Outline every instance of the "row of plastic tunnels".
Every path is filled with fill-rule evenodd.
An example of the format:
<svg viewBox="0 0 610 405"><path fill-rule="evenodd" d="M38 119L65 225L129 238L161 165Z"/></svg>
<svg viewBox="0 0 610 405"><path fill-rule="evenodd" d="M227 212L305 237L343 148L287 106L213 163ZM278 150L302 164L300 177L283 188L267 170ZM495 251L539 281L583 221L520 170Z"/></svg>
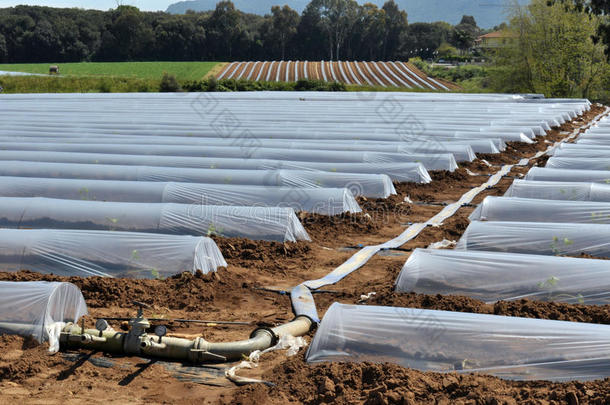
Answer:
<svg viewBox="0 0 610 405"><path fill-rule="evenodd" d="M308 240L308 234L296 215L297 210L325 216L360 211L357 198L384 198L395 193L394 182L431 182L428 170L455 170L460 162L472 161L478 153L501 153L511 141L533 143L533 139L589 110L589 101L545 99L534 96L402 93L232 93L216 94L3 96L0 117L5 124L0 130L0 263L5 270L31 269L55 274L136 277L164 277L185 270L210 272L227 265L211 236L280 241ZM418 249L410 255L396 282L396 291L467 296L487 302L523 299L598 305L609 303L610 261L592 259L610 257L607 240L610 235L610 120L604 119L572 143L558 145L544 168L532 168L523 179L516 180L503 197L488 197L471 213L471 222L454 250ZM392 307L334 304L325 314L307 354L308 361L387 361L422 370L490 373L512 379L586 380L610 376L610 325L604 325ZM1 318L38 309L15 310L15 295L0 294ZM84 313L79 296L61 283L51 283L54 289L65 288L74 320ZM53 314L38 330L52 327ZM47 301L62 294L45 292ZM0 282L0 291L14 288Z"/></svg>

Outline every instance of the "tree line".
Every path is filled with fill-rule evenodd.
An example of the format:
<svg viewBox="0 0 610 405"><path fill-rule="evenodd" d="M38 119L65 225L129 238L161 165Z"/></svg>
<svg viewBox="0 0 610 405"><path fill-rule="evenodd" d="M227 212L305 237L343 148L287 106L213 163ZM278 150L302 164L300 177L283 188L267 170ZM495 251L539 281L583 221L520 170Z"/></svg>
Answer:
<svg viewBox="0 0 610 405"><path fill-rule="evenodd" d="M232 1L220 1L214 11L202 12L189 11L183 15L174 15L161 12L143 12L133 6L121 6L109 11L23 6L0 9L0 62L9 63L104 61L117 61L290 60L405 60L413 56L432 57L440 46L450 46L463 50L469 49L480 31L473 17L466 16L455 27L445 22L408 24L407 13L399 8L393 0L389 0L381 7L368 3L360 5L355 0L312 0L301 14L287 6L274 6L266 16L244 13L236 9Z"/></svg>

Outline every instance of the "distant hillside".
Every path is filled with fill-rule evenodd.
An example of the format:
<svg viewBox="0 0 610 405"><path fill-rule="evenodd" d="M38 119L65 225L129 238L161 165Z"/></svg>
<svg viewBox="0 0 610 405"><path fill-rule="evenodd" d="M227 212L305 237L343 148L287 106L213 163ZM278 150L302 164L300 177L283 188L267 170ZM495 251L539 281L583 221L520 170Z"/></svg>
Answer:
<svg viewBox="0 0 610 405"><path fill-rule="evenodd" d="M457 24L463 15L473 15L481 28L490 28L506 20L505 4L509 2L505 0L395 0L400 8L407 11L409 22L424 22L445 21L452 24ZM301 13L310 0L233 0L237 8L247 13L264 14L269 14L272 6L286 4ZM182 1L168 6L167 13L182 14L188 10L205 11L214 9L218 0L193 0L191 1ZM381 6L385 0L359 0L359 3L371 2ZM517 0L522 4L527 4L530 0Z"/></svg>

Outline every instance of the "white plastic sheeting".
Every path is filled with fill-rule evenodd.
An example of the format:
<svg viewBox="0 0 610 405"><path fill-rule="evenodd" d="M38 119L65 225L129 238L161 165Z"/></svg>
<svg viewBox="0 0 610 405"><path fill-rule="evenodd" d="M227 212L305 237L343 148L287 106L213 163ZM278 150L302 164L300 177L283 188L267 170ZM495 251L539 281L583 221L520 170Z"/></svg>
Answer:
<svg viewBox="0 0 610 405"><path fill-rule="evenodd" d="M342 173L385 174L389 176L394 180L405 182L426 182L430 177L423 164L416 162L385 162L381 160L379 162L339 163L287 161L268 159L212 158L130 155L115 155L88 153L9 151L0 151L0 161L17 161L48 162L72 164L94 164L167 167L172 168L196 168L210 170L224 170L228 169L258 171L273 169L324 171ZM454 170L458 167L452 154L432 155L428 161L429 165L438 170Z"/></svg>
<svg viewBox="0 0 610 405"><path fill-rule="evenodd" d="M593 145L569 143L562 143L559 147L554 150L551 155L557 157L565 157L596 158L602 158L610 156L610 145L606 146L600 145Z"/></svg>
<svg viewBox="0 0 610 405"><path fill-rule="evenodd" d="M128 232L69 230L39 229L0 229L0 267L4 271L18 271L23 269L65 276L89 276L147 278L168 277L184 271L193 273L199 269L205 274L216 271L218 267L228 266L215 242L211 238L182 235L170 235Z"/></svg>
<svg viewBox="0 0 610 405"><path fill-rule="evenodd" d="M394 163L420 163L426 168L432 170L454 170L458 167L453 154L443 153L428 154L414 153L354 152L315 150L294 150L259 148L209 147L202 150L200 156L174 156L163 147L158 148L160 153L152 153L151 146L137 145L133 147L118 145L124 150L120 154L106 153L106 149L110 150L114 148L102 148L94 153L15 150L0 150L0 160L11 160L72 163L87 163L181 167L189 167L231 169L243 169L298 168L331 171L343 171L342 167L354 167L354 173L384 173L385 164Z"/></svg>
<svg viewBox="0 0 610 405"><path fill-rule="evenodd" d="M585 100L564 101L531 100L521 97L493 95L449 96L359 93L338 95L329 93L297 92L285 92L280 95L269 92L255 92L236 95L224 93L162 94L145 94L45 95L35 99L29 95L9 96L3 98L3 109L0 114L3 124L0 135L13 136L37 136L54 135L98 138L102 135L171 136L241 139L251 138L270 139L301 139L395 141L407 139L411 142L434 140L438 137L449 139L487 139L496 138L527 141L536 134L541 135L543 131L589 109L591 105Z"/></svg>
<svg viewBox="0 0 610 405"><path fill-rule="evenodd" d="M584 182L534 181L516 179L505 193L504 197L512 197L555 200L584 201L610 202L610 184L605 184Z"/></svg>
<svg viewBox="0 0 610 405"><path fill-rule="evenodd" d="M38 282L0 282L0 333L16 334L33 337L40 342L49 341L50 351L57 351L59 347L59 333L65 322L77 322L80 317L88 313L86 304L81 292L75 285L68 283L36 281Z"/></svg>
<svg viewBox="0 0 610 405"><path fill-rule="evenodd" d="M610 184L610 171L596 170L579 170L567 169L547 168L533 167L528 172L525 178L526 180L543 181L577 182L590 182Z"/></svg>
<svg viewBox="0 0 610 405"><path fill-rule="evenodd" d="M513 197L497 197L489 196L484 199L470 216L469 220L491 221L546 222L552 222L559 223L564 222L579 223L610 224L610 203L600 202L557 200L549 200Z"/></svg>
<svg viewBox="0 0 610 405"><path fill-rule="evenodd" d="M537 255L479 251L416 249L409 257L396 281L396 290L402 292L415 292L425 294L464 295L489 303L501 300L515 300L525 298L538 300L599 305L610 304L610 261Z"/></svg>
<svg viewBox="0 0 610 405"><path fill-rule="evenodd" d="M384 198L396 193L391 178L386 175L349 173L336 173L315 171L293 170L270 170L262 171L219 169L205 169L138 166L82 164L10 161L0 161L0 176L51 178L89 179L108 180L168 182L181 182L215 184L250 185L278 187L311 188L348 188L354 196L361 196L379 198ZM426 183L430 181L430 177L421 180Z"/></svg>
<svg viewBox="0 0 610 405"><path fill-rule="evenodd" d="M401 141L384 141L336 140L296 140L270 139L257 138L240 140L220 138L204 138L160 136L123 136L117 135L104 138L68 137L63 137L20 136L0 136L0 150L59 150L85 152L81 147L87 145L105 145L123 144L136 145L141 144L154 145L199 146L220 145L247 148L313 149L332 150L367 151L398 153L450 153L454 155L457 161L472 161L475 157L472 153L497 153L504 150L507 145L499 139L470 139L460 140L424 139L419 140L406 138ZM178 154L177 149L172 154ZM54 147L55 142L60 145Z"/></svg>
<svg viewBox="0 0 610 405"><path fill-rule="evenodd" d="M327 215L335 215L347 212L361 212L360 206L350 191L344 188L298 188L190 183L122 181L104 180L37 178L0 176L0 197L40 197L81 200L128 202L198 204L207 205L287 207L297 210Z"/></svg>
<svg viewBox="0 0 610 405"><path fill-rule="evenodd" d="M556 156L549 158L545 166L545 167L550 168L585 170L599 170L610 171L610 153L603 157L572 157Z"/></svg>
<svg viewBox="0 0 610 405"><path fill-rule="evenodd" d="M196 205L165 203L136 203L85 201L39 198L16 198L0 197L0 227L12 228L107 230L118 231L141 232L202 236L217 235L225 237L243 237L257 240L286 241L309 240L309 237L292 208L272 207L247 207Z"/></svg>
<svg viewBox="0 0 610 405"><path fill-rule="evenodd" d="M546 255L557 255L576 256L586 254L598 257L610 257L610 225L602 224L554 223L518 222L498 222L474 221L468 227L457 244L456 249L493 251Z"/></svg>
<svg viewBox="0 0 610 405"><path fill-rule="evenodd" d="M470 373L477 372L515 380L542 380L561 381L602 379L610 376L610 325L593 324L490 315L406 308L346 305L335 303L327 311L308 350L307 358L308 362L331 361L355 361L392 362L400 365L425 371Z"/></svg>

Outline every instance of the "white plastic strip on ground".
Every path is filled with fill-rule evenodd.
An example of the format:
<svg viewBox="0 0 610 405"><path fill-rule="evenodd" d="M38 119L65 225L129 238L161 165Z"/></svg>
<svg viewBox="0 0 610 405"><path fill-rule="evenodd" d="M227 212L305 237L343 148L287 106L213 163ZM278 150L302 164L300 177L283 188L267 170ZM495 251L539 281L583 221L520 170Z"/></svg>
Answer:
<svg viewBox="0 0 610 405"><path fill-rule="evenodd" d="M396 249L418 236L427 226L439 226L447 219L454 215L462 206L471 202L478 194L499 182L516 165L505 165L483 184L468 191L456 202L447 206L437 214L424 223L414 223L399 236L382 244L364 247L345 262L325 276L319 279L307 281L296 287L291 291L291 301L296 315L306 315L318 323L319 319L311 290L315 290L328 285L334 284L363 266L376 254L381 250ZM521 165L552 150L563 141L574 138L583 130L587 129L609 112L610 108L606 108L604 112L597 116L587 124L575 129L570 136L550 146L544 151L538 153L532 157L522 159L517 165Z"/></svg>
<svg viewBox="0 0 610 405"><path fill-rule="evenodd" d="M358 79L352 68L350 64L350 62L344 62L347 67L348 70L353 79L355 80L358 85L362 85L361 81Z"/></svg>
<svg viewBox="0 0 610 405"><path fill-rule="evenodd" d="M390 74L393 77L400 82L403 86L408 88L410 89L413 88L400 77L389 67L388 68L388 64L384 62L380 62L387 70Z"/></svg>
<svg viewBox="0 0 610 405"><path fill-rule="evenodd" d="M271 74L275 61L271 61L273 62L270 62L266 77L265 81L270 81L271 75Z"/></svg>
<svg viewBox="0 0 610 405"><path fill-rule="evenodd" d="M372 85L374 85L385 86L384 82L376 75L370 67L368 62L363 62L363 66L364 65L366 69L375 80L377 83Z"/></svg>
<svg viewBox="0 0 610 405"><path fill-rule="evenodd" d="M341 76L347 85L352 84L353 84L348 78L342 65L340 61L337 62L337 63Z"/></svg>
<svg viewBox="0 0 610 405"><path fill-rule="evenodd" d="M406 71L404 71L397 66L394 62L389 62L389 64L393 66L396 70L398 72L408 80L416 86L423 89L424 87L412 78L410 76Z"/></svg>
<svg viewBox="0 0 610 405"><path fill-rule="evenodd" d="M321 61L321 68L322 76L324 80L324 81L328 81L325 70L325 62L323 61Z"/></svg>
<svg viewBox="0 0 610 405"><path fill-rule="evenodd" d="M410 70L408 66L402 62L398 61L397 63L401 66L405 74L413 76L416 80L420 82L427 87L434 90L439 90L442 88L437 88L433 86L433 84L425 80L421 77Z"/></svg>
<svg viewBox="0 0 610 405"><path fill-rule="evenodd" d="M373 65L376 71L384 78L385 78L388 83L395 87L400 87L392 80L391 80L381 68L379 63L373 63Z"/></svg>
<svg viewBox="0 0 610 405"><path fill-rule="evenodd" d="M239 74L237 78L237 80L241 80L243 77L248 68L252 63L253 62L246 62L243 67L243 68Z"/></svg>
<svg viewBox="0 0 610 405"><path fill-rule="evenodd" d="M263 73L266 64L267 66L268 62L261 62L261 66L258 74L255 80L258 81L259 81Z"/></svg>
<svg viewBox="0 0 610 405"><path fill-rule="evenodd" d="M219 80L224 78L225 75L230 71L232 66L234 66L235 62L231 62L233 63L228 64L218 77Z"/></svg>
<svg viewBox="0 0 610 405"><path fill-rule="evenodd" d="M336 75L334 66L334 62L330 61L329 63L330 71L334 82L339 82L339 80Z"/></svg>
<svg viewBox="0 0 610 405"><path fill-rule="evenodd" d="M364 74L360 67L360 63L356 62L353 64L355 65L358 72L366 81L369 85L374 85L372 81L368 78L368 76Z"/></svg>
<svg viewBox="0 0 610 405"><path fill-rule="evenodd" d="M258 62L254 62L253 66L248 75L246 78L246 80L250 81L254 72L255 72L256 68L260 62L256 61Z"/></svg>

